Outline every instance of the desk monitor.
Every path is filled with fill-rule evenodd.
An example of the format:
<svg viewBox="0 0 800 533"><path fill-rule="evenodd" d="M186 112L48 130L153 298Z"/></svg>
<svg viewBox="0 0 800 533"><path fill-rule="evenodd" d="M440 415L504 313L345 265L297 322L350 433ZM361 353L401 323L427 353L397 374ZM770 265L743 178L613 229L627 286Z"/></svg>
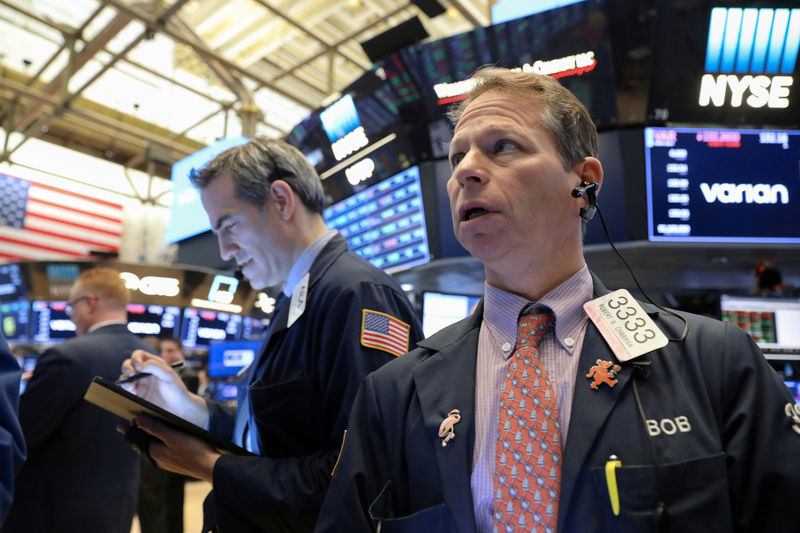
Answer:
<svg viewBox="0 0 800 533"><path fill-rule="evenodd" d="M127 326L132 333L141 336L151 335L163 338L178 338L180 331L180 319L181 311L179 307L148 304L138 304L132 303L127 306L128 321Z"/></svg>
<svg viewBox="0 0 800 533"><path fill-rule="evenodd" d="M208 369L208 374L210 378L224 378L237 376L241 370L245 368L252 363L261 345L261 340L241 340L238 341L212 342L209 346Z"/></svg>
<svg viewBox="0 0 800 533"><path fill-rule="evenodd" d="M800 405L800 381L792 380L785 380L784 382L790 390L796 402Z"/></svg>
<svg viewBox="0 0 800 533"><path fill-rule="evenodd" d="M31 306L31 338L32 342L42 344L49 344L61 342L66 339L71 338L76 336L76 326L70 319L66 312L67 301L56 301L34 300Z"/></svg>
<svg viewBox="0 0 800 533"><path fill-rule="evenodd" d="M9 343L24 343L30 341L30 303L26 300L20 300L11 302L0 302L0 325L3 335Z"/></svg>
<svg viewBox="0 0 800 533"><path fill-rule="evenodd" d="M456 322L468 316L480 300L481 296L452 294L436 292L423 292L423 331L426 338L447 326Z"/></svg>
<svg viewBox="0 0 800 533"><path fill-rule="evenodd" d="M751 335L768 359L800 359L800 303L800 299L776 298L749 296L722 295L720 303L722 319L734 323Z"/></svg>
<svg viewBox="0 0 800 533"><path fill-rule="evenodd" d="M192 349L200 347L206 347L213 341L237 340L242 320L241 315L209 310L193 308L185 308L181 330L181 338L184 348Z"/></svg>

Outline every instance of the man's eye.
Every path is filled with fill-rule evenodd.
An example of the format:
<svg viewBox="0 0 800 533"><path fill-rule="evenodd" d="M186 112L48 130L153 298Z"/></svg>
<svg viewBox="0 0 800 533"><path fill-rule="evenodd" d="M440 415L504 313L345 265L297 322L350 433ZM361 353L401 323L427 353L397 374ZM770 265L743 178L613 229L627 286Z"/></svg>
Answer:
<svg viewBox="0 0 800 533"><path fill-rule="evenodd" d="M495 148L495 152L500 152L515 148L517 146L514 142L504 139L497 141Z"/></svg>
<svg viewBox="0 0 800 533"><path fill-rule="evenodd" d="M456 166L463 160L464 156L463 154L456 154L451 157L451 166L454 167Z"/></svg>

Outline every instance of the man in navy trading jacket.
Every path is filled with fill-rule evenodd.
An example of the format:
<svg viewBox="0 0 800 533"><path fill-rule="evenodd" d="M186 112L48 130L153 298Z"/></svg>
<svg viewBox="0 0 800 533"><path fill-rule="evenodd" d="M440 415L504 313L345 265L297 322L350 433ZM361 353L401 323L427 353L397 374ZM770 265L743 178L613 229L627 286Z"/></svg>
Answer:
<svg viewBox="0 0 800 533"><path fill-rule="evenodd" d="M235 417L217 405L187 391L178 376L158 357L138 351L122 366L125 375L144 370L154 375L137 382L136 393L254 452L258 456L221 456L198 440L147 419L139 421L143 428L166 443L150 445L150 455L161 468L211 481L214 490L205 503L205 532L216 527L221 531L311 531L328 487L354 395L366 374L407 351L423 335L409 301L395 281L351 251L340 234L327 230L322 217L323 195L320 179L299 150L279 140L255 140L224 152L193 176L225 260L234 259L255 289L283 285L263 346L243 379Z"/></svg>
<svg viewBox="0 0 800 533"><path fill-rule="evenodd" d="M597 155L597 132L584 106L553 78L502 69L483 69L474 76L472 93L451 115L456 127L450 149L452 172L448 185L455 234L462 245L485 264L485 296L473 315L419 343L417 349L369 375L354 401L345 442L316 532L390 532L631 531L796 531L800 528L791 498L800 493L800 409L751 339L734 325L637 302L625 291L610 292L588 270L582 254L582 226L589 217L604 175Z"/></svg>

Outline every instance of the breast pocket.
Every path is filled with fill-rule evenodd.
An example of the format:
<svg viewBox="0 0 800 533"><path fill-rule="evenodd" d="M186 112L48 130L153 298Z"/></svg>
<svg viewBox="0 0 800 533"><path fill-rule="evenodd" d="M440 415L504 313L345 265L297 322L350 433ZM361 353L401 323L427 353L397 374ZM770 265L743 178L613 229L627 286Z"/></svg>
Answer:
<svg viewBox="0 0 800 533"><path fill-rule="evenodd" d="M275 457L305 455L319 449L324 444L326 437L320 435L318 388L316 384L316 372L290 381L262 386L259 381L251 385L249 391L256 426L260 436L262 453Z"/></svg>
<svg viewBox="0 0 800 533"><path fill-rule="evenodd" d="M657 531L706 532L711 526L716 531L724 532L732 530L727 474L724 453L688 461L642 466L631 465L617 468L615 472L619 494L620 512L618 516L614 516L611 508L608 485L604 468L594 469L592 473L593 484L599 499L604 502L605 522L609 531L628 532Z"/></svg>
<svg viewBox="0 0 800 533"><path fill-rule="evenodd" d="M448 513L446 506L442 503L436 504L411 513L406 515L396 516L392 487L392 483L390 479L369 507L369 516L377 522L377 533L411 533L430 532L457 533Z"/></svg>

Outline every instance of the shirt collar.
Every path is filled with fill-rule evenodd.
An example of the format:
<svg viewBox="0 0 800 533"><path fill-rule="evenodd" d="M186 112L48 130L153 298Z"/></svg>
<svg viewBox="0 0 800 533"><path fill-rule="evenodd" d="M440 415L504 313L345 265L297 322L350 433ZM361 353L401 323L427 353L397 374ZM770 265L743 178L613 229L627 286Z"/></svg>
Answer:
<svg viewBox="0 0 800 533"><path fill-rule="evenodd" d="M283 295L290 297L295 287L310 269L312 265L326 244L337 234L337 230L329 230L317 239L303 251L296 261L292 268L282 289Z"/></svg>
<svg viewBox="0 0 800 533"><path fill-rule="evenodd" d="M91 333L95 331L100 328L111 325L122 324L120 325L125 325L125 321L113 320L109 320L105 321L102 321L94 324L87 329L87 333Z"/></svg>
<svg viewBox="0 0 800 533"><path fill-rule="evenodd" d="M555 317L555 334L562 348L571 355L575 346L566 344L563 339L576 337L586 318L583 304L591 298L593 291L592 279L586 264L569 278L548 293L537 302L531 302L524 298L485 283L484 320L489 330L503 353L509 357L513 350L503 350L504 345L515 347L516 343L518 318L523 309L528 306L543 307L550 309Z"/></svg>

